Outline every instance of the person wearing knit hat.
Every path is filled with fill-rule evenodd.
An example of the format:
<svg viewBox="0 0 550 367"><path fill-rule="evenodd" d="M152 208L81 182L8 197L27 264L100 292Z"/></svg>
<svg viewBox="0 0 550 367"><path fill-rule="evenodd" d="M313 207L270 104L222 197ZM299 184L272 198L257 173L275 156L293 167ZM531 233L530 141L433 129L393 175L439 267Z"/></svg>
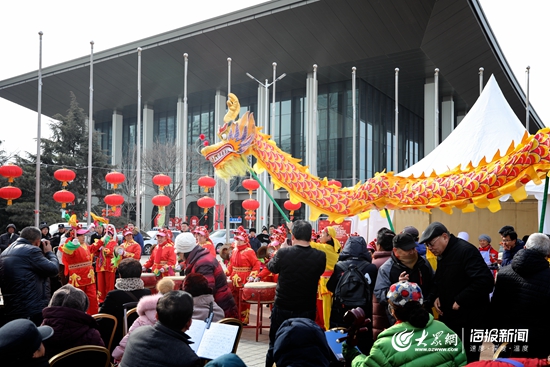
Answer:
<svg viewBox="0 0 550 367"><path fill-rule="evenodd" d="M210 288L212 288L215 301L224 311L225 317L232 318L238 318L238 312L235 300L228 286L227 278L225 274L224 270L216 258L208 250L197 243L195 238L190 232L183 232L176 237L175 243L179 264L175 267L181 269L180 274L188 275L195 273L199 273L206 277Z"/></svg>
<svg viewBox="0 0 550 367"><path fill-rule="evenodd" d="M192 232L195 234L197 243L202 247L207 249L210 253L212 256L216 257L216 252L215 247L211 240L209 236L209 232L205 226L199 226Z"/></svg>
<svg viewBox="0 0 550 367"><path fill-rule="evenodd" d="M44 342L48 358L71 348L83 345L90 345L105 346L95 321L92 316L86 314L89 304L88 298L83 291L68 284L56 290L53 295L48 307L43 310L44 324L52 327L54 331L54 335Z"/></svg>
<svg viewBox="0 0 550 367"><path fill-rule="evenodd" d="M458 233L457 237L462 239L466 241L469 241L469 234L466 232L463 231Z"/></svg>
<svg viewBox="0 0 550 367"><path fill-rule="evenodd" d="M143 266L143 268L147 269L151 268L154 274L158 277L171 276L175 275L174 268L176 265L176 254L174 250L174 244L167 233L172 231L165 229L160 229L157 233L157 246L152 250L150 258Z"/></svg>
<svg viewBox="0 0 550 367"><path fill-rule="evenodd" d="M232 281L232 292L235 299L238 300L240 296L240 289L243 288L245 283L255 280L261 268L261 264L257 257L255 252L250 246L248 242L248 236L245 229L241 226L235 231L234 239L235 241L235 247L232 253L230 262L227 268L226 273ZM239 317L244 324L248 324L250 309L250 303L244 302L240 302Z"/></svg>
<svg viewBox="0 0 550 367"><path fill-rule="evenodd" d="M332 226L328 226L321 231L318 239L319 243L311 242L311 247L326 253L326 260L325 271L322 275L319 281L317 304L316 323L324 330L330 330L330 317L332 305L332 293L327 289L326 285L333 273L334 267L338 259L341 247L339 240L336 237L336 229Z"/></svg>
<svg viewBox="0 0 550 367"><path fill-rule="evenodd" d="M48 360L45 356L45 348L43 342L52 336L54 332L52 328L48 326L42 326L38 327L31 321L27 319L17 319L7 323L0 328L0 353L2 365L9 366L36 366L45 367L49 366Z"/></svg>
<svg viewBox="0 0 550 367"><path fill-rule="evenodd" d="M485 234L481 234L478 238L479 244L479 250L485 262L489 267L493 274L495 277L498 269L498 255L499 255L498 251L493 248L491 244L491 237Z"/></svg>

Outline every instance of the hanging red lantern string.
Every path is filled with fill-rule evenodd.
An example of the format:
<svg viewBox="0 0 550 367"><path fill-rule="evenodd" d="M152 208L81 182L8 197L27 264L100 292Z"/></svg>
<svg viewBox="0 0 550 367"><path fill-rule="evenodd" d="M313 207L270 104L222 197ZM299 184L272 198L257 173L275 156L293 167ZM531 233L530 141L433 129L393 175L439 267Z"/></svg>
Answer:
<svg viewBox="0 0 550 367"><path fill-rule="evenodd" d="M152 198L152 203L160 208L170 205L171 201L171 200L168 196L161 194L159 195L157 195Z"/></svg>
<svg viewBox="0 0 550 367"><path fill-rule="evenodd" d="M23 172L21 168L18 166L14 164L10 163L7 164L0 167L0 174L4 177L8 178L8 182L11 183L15 180L13 179L21 176Z"/></svg>
<svg viewBox="0 0 550 367"><path fill-rule="evenodd" d="M62 186L65 187L67 186L67 182L69 181L73 181L75 179L76 175L74 171L64 168L60 169L59 169L54 172L54 176L57 180L62 182Z"/></svg>
<svg viewBox="0 0 550 367"><path fill-rule="evenodd" d="M242 186L249 191L249 195L251 196L252 195L252 191L257 190L260 186L258 182L258 181L249 178L242 181Z"/></svg>
<svg viewBox="0 0 550 367"><path fill-rule="evenodd" d="M8 206L12 205L12 200L14 200L22 196L22 191L18 188L10 185L5 187L0 188L0 198L7 200L7 204Z"/></svg>
<svg viewBox="0 0 550 367"><path fill-rule="evenodd" d="M209 208L214 207L216 203L214 199L210 197L206 196L202 197L203 198L198 199L197 204L199 207L204 209L204 214L206 214L207 213Z"/></svg>
<svg viewBox="0 0 550 367"><path fill-rule="evenodd" d="M294 211L299 210L301 207L301 203L297 203L295 204L290 201L291 200L286 200L284 203L285 210L286 209L290 211L291 220L293 217Z"/></svg>
<svg viewBox="0 0 550 367"><path fill-rule="evenodd" d="M254 210L258 209L260 205L258 201L254 199L247 199L242 202L242 207L245 209L250 210Z"/></svg>
<svg viewBox="0 0 550 367"><path fill-rule="evenodd" d="M124 174L120 172L115 171L109 173L105 176L105 180L109 183L113 185L113 189L117 189L118 185L124 182L125 180L125 176Z"/></svg>
<svg viewBox="0 0 550 367"><path fill-rule="evenodd" d="M342 186L341 182L340 182L336 180L330 180L329 182L328 180L328 185L333 185L338 187L339 188L343 187Z"/></svg>
<svg viewBox="0 0 550 367"><path fill-rule="evenodd" d="M159 186L159 191L163 192L164 191L164 187L170 185L172 181L170 177L166 175L162 174L157 174L159 175L155 175L152 180L154 184Z"/></svg>
<svg viewBox="0 0 550 367"><path fill-rule="evenodd" d="M62 208L66 208L66 204L74 202L75 198L75 196L72 192L68 191L65 189L55 192L53 198L55 201L62 204Z"/></svg>
<svg viewBox="0 0 550 367"><path fill-rule="evenodd" d="M207 176L202 176L204 177L200 177L197 182L200 187L203 187L205 192L208 192L208 189L211 188L215 187L216 183L215 179L211 177Z"/></svg>
<svg viewBox="0 0 550 367"><path fill-rule="evenodd" d="M117 206L122 205L124 202L124 198L122 195L114 194L110 194L105 196L104 201L106 204L111 206L112 211L115 211Z"/></svg>

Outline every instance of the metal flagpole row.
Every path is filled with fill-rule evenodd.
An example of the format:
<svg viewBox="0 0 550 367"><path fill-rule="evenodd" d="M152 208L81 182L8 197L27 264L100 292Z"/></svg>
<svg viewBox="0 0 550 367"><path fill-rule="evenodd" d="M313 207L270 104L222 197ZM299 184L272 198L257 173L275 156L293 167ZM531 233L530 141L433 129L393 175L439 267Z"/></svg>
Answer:
<svg viewBox="0 0 550 367"><path fill-rule="evenodd" d="M90 226L91 222L91 213L92 191L92 162L93 140L94 121L93 118L93 57L93 51L94 41L90 41L91 48L90 59L90 89L89 87L90 94L89 105L88 128L89 132L88 133L88 176L87 180L88 184L87 193L87 225Z"/></svg>
<svg viewBox="0 0 550 367"><path fill-rule="evenodd" d="M188 67L188 53L183 53L184 61L184 83L183 106L183 160L182 183L182 204L183 208L182 212L184 221L187 221L186 217L187 201L187 163L188 134L188 102L187 89Z"/></svg>
<svg viewBox="0 0 550 367"><path fill-rule="evenodd" d="M38 106L37 111L38 115L37 130L37 159L36 163L35 188L35 226L39 228L40 214L40 177L41 155L41 118L42 96L42 40L43 32L39 31L39 59L38 82Z"/></svg>

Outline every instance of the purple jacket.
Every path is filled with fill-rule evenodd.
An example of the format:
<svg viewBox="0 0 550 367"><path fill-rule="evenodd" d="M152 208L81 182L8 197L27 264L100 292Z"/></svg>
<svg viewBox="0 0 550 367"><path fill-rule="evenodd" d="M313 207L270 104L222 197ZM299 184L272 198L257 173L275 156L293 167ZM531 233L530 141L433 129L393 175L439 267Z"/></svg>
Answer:
<svg viewBox="0 0 550 367"><path fill-rule="evenodd" d="M97 324L93 317L82 311L68 307L56 306L46 307L43 311L43 325L48 325L54 329L54 334L49 338L43 341L46 351L46 355L50 358L59 353L74 347L84 345L90 345L105 346L100 334Z"/></svg>
<svg viewBox="0 0 550 367"><path fill-rule="evenodd" d="M185 275L193 273L199 273L204 275L213 291L215 301L224 311L225 317L234 318L238 318L238 312L236 304L232 294L228 286L227 278L221 266L215 257L210 254L208 250L197 245L190 253L186 262Z"/></svg>

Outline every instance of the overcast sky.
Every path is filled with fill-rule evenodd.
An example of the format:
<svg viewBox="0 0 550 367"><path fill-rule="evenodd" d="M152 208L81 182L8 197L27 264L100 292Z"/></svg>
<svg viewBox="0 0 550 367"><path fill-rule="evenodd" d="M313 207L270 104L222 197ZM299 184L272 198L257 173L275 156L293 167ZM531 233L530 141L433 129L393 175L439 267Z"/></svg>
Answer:
<svg viewBox="0 0 550 367"><path fill-rule="evenodd" d="M95 42L94 49L95 53L114 47L264 2L255 0L155 1L114 1L98 0L88 3L65 0L43 1L26 1L12 2L4 7L4 15L0 25L0 81L38 69L39 30L44 32L42 60L45 67L89 55L91 39ZM530 87L530 101L545 124L550 126L550 106L548 89L550 85L550 49L547 44L550 33L547 19L550 8L550 0L479 0L507 60L524 91L526 86L525 69L528 64L531 68ZM0 137L3 149L10 153L36 152L37 113L0 98ZM48 117L42 116L42 136L49 136ZM80 101L81 106L87 111L88 101Z"/></svg>

